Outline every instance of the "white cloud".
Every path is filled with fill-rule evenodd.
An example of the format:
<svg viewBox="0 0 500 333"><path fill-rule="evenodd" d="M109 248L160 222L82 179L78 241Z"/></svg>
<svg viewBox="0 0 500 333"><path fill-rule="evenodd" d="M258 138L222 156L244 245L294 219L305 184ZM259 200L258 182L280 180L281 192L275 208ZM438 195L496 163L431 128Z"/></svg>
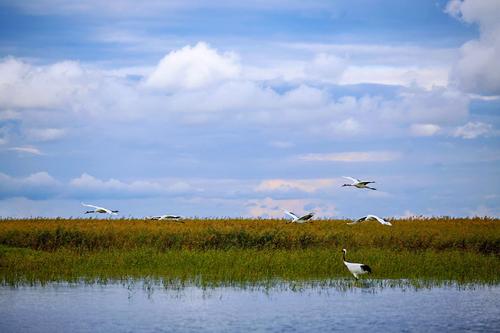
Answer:
<svg viewBox="0 0 500 333"><path fill-rule="evenodd" d="M453 136L462 138L467 139L473 139L482 136L488 136L493 134L493 129L492 125L480 122L469 122L462 126L456 128L453 133Z"/></svg>
<svg viewBox="0 0 500 333"><path fill-rule="evenodd" d="M318 53L313 59L313 60L305 65L304 72L305 72L304 77L307 79L313 79L333 83L338 82L347 67L347 61L344 59L334 55L325 53Z"/></svg>
<svg viewBox="0 0 500 333"><path fill-rule="evenodd" d="M445 8L445 12L468 23L479 23L482 29L487 29L498 26L500 25L499 16L500 18L500 3L496 0L450 0Z"/></svg>
<svg viewBox="0 0 500 333"><path fill-rule="evenodd" d="M220 54L214 49L205 43L201 42L192 47L187 46L179 50L171 52L164 57L145 81L146 86L156 88L161 88L166 90L189 89L196 89L212 85L219 82L231 79L237 78L240 72L240 67L236 54L232 53L228 53Z"/></svg>
<svg viewBox="0 0 500 333"><path fill-rule="evenodd" d="M133 198L152 197L181 196L187 193L195 194L201 190L194 187L187 182L177 179L136 180L128 182L115 179L102 180L85 173L78 177L71 179L67 182L62 182L55 179L46 172L38 172L25 177L13 177L0 172L0 197L18 197L37 198L42 199L56 196L60 198Z"/></svg>
<svg viewBox="0 0 500 333"><path fill-rule="evenodd" d="M93 194L97 196L107 196L112 195L137 197L146 196L158 196L175 193L183 193L192 190L190 185L181 181L133 181L128 183L114 179L102 180L94 177L88 174L84 173L80 177L70 180L69 185L74 194L79 196L84 194L87 195Z"/></svg>
<svg viewBox="0 0 500 333"><path fill-rule="evenodd" d="M63 137L67 134L67 130L66 129L56 128L30 128L25 131L27 136L30 140L39 141L51 141L59 139Z"/></svg>
<svg viewBox="0 0 500 333"><path fill-rule="evenodd" d="M4 198L9 197L18 197L22 196L30 198L41 198L52 197L58 194L61 183L56 180L46 172L38 172L25 177L16 178L2 173L0 173L0 197Z"/></svg>
<svg viewBox="0 0 500 333"><path fill-rule="evenodd" d="M38 148L31 146L24 146L20 147L12 147L8 148L8 150L13 151L15 151L19 153L23 153L37 155L44 155Z"/></svg>
<svg viewBox="0 0 500 333"><path fill-rule="evenodd" d="M466 119L468 115L468 109L470 100L468 96L458 91L441 88L435 88L429 91L415 90L411 90L401 93L398 99L385 101L382 106L386 118L391 118L396 121L403 122L408 119L413 123L431 123L437 125L447 125L456 124Z"/></svg>
<svg viewBox="0 0 500 333"><path fill-rule="evenodd" d="M441 129L441 127L437 125L433 124L412 124L410 128L411 133L416 136L421 136L426 137L435 135L439 133Z"/></svg>
<svg viewBox="0 0 500 333"><path fill-rule="evenodd" d="M417 44L370 44L362 43L354 44L344 43L340 44L330 43L283 43L279 45L296 52L297 51L315 53L313 54L323 53L335 55L341 55L357 66L369 68L373 66L376 68L380 66L387 68L441 68L439 67L447 68L447 64L456 57L456 49L452 47L448 48L442 48L438 47L434 48L424 47ZM415 67L417 63L419 66Z"/></svg>
<svg viewBox="0 0 500 333"><path fill-rule="evenodd" d="M0 62L0 108L53 108L62 106L84 92L88 87L82 81L85 77L83 70L78 63L69 61L61 62L46 66L33 66L25 62L9 57Z"/></svg>
<svg viewBox="0 0 500 333"><path fill-rule="evenodd" d="M445 67L424 68L412 67L380 66L349 66L338 83L343 84L359 84L366 83L390 85L399 85L409 87L416 85L428 89L438 86L444 87L448 85L449 68Z"/></svg>
<svg viewBox="0 0 500 333"><path fill-rule="evenodd" d="M261 182L255 189L258 192L272 192L277 191L281 192L294 191L299 191L308 193L312 193L322 189L334 187L338 182L334 179L299 179L301 180L293 179L269 179Z"/></svg>
<svg viewBox="0 0 500 333"><path fill-rule="evenodd" d="M315 153L307 154L299 156L299 160L310 162L343 162L347 163L368 162L386 162L393 161L398 159L402 156L399 152L385 151L372 151L370 152L353 152L331 153Z"/></svg>
<svg viewBox="0 0 500 333"><path fill-rule="evenodd" d="M23 182L27 184L34 185L45 185L45 186L49 185L53 185L58 183L53 177L46 172L39 172L32 174L25 178L24 178Z"/></svg>
<svg viewBox="0 0 500 333"><path fill-rule="evenodd" d="M358 121L351 117L347 118L340 121L331 123L330 127L333 133L334 134L342 136L351 136L359 134L362 128L361 124Z"/></svg>
<svg viewBox="0 0 500 333"><path fill-rule="evenodd" d="M247 66L240 64L235 54L223 54L203 43L169 52L145 81L128 80L126 71L91 68L72 61L39 66L13 58L6 58L0 63L0 82L5 89L0 90L0 114L21 122L20 129L26 129L17 140L9 140L20 146L35 141L57 140L68 133L67 128L72 128L72 137L77 137L85 130L87 134L102 131L111 136L133 124L132 134L141 131L134 125L141 121L181 126L225 123L236 129L257 128L262 131L277 132L298 130L309 135L321 137L342 137L355 136L399 137L408 135L408 127L414 124L433 124L441 127L462 124L467 120L469 97L457 91L435 87L429 90L419 88L403 89L394 97L371 95L333 97L332 91L321 83L342 73L343 60L328 53L321 53L312 60L301 63L302 78L285 89L275 88L273 83L251 79L239 74ZM164 91L146 87L150 80ZM131 73L137 73L136 69L130 68Z"/></svg>
<svg viewBox="0 0 500 333"><path fill-rule="evenodd" d="M472 40L466 43L461 47L460 54L460 58L453 69L452 78L464 90L471 92L488 95L500 95L500 66L498 66L498 59L500 59L500 2L496 0L484 0L480 1L468 0L453 0L448 3L446 10L447 13L468 23L475 23L479 24L480 30L480 38L477 40Z"/></svg>

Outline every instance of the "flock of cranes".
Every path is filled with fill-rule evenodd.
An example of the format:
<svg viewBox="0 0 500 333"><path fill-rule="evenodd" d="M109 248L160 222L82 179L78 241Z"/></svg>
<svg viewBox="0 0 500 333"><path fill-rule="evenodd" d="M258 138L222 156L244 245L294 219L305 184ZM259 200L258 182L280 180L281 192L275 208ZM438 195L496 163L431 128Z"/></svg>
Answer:
<svg viewBox="0 0 500 333"><path fill-rule="evenodd" d="M355 278L357 280L361 274L371 273L371 268L367 265L359 263L355 263L347 262L345 257L348 250L344 249L342 250L343 256L343 263ZM292 219L286 223L307 223L314 217L315 213L313 211L302 216L298 215L284 209L284 213ZM377 189L367 185L375 183L374 181L362 181L355 178L344 176L343 178L350 180L352 184L343 184L342 187L349 186L355 187L361 189L366 189L375 190ZM85 211L85 214L89 214L93 213L98 214L102 214L117 215L118 210L111 210L106 208L88 204L81 203L83 206L92 208L94 209ZM383 225L392 226L391 223L375 215L370 214L360 218L353 222L346 224L351 225L358 224L365 221L374 220ZM161 215L157 216L149 216L144 219L150 220L160 220L181 221L183 217L179 215Z"/></svg>
<svg viewBox="0 0 500 333"><path fill-rule="evenodd" d="M366 264L356 263L347 262L345 257L348 250L343 249L343 262L346 267L355 278L357 280L360 275L372 272L371 268ZM351 177L344 176L343 178L350 180L352 184L343 184L342 187L350 186L355 187L361 189L366 189L375 190L377 189L367 185L375 183L374 181L362 181L358 179ZM374 220L378 222L383 225L392 226L391 223L375 215L370 214L365 216L364 216L353 222L346 224L351 225L358 224L365 221ZM284 210L285 213L293 219L289 222L296 223L305 223L311 220L314 215L314 212L309 213L300 217L294 213Z"/></svg>

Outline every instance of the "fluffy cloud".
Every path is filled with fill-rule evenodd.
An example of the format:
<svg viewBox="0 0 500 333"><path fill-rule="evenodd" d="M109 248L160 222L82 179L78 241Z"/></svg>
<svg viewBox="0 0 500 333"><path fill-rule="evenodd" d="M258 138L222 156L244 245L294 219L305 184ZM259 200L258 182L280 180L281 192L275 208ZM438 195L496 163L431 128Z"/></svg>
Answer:
<svg viewBox="0 0 500 333"><path fill-rule="evenodd" d="M134 181L127 183L116 179L102 180L85 173L79 177L71 180L68 185L73 196L82 197L98 196L99 197L133 197L156 196L160 196L172 194L181 194L193 190L187 183L180 181Z"/></svg>
<svg viewBox="0 0 500 333"><path fill-rule="evenodd" d="M461 122L467 118L470 98L459 91L442 88L435 88L429 91L415 90L404 91L397 99L387 101L383 103L383 111L386 117L390 117L401 122L409 120L413 123L431 123L439 125L451 125Z"/></svg>
<svg viewBox="0 0 500 333"><path fill-rule="evenodd" d="M456 128L453 133L453 136L462 138L467 139L473 139L482 136L487 136L492 135L493 131L492 125L480 122L469 122L462 126Z"/></svg>
<svg viewBox="0 0 500 333"><path fill-rule="evenodd" d="M7 58L0 62L0 108L4 109L13 108L56 108L72 102L76 98L90 88L88 82L84 82L86 75L78 63L69 61L61 62L46 66L33 66L25 62L12 58Z"/></svg>
<svg viewBox="0 0 500 333"><path fill-rule="evenodd" d="M102 180L85 173L79 177L71 179L67 183L56 180L51 175L46 172L38 172L25 177L12 177L8 175L0 173L0 196L4 198L9 197L22 197L40 199L50 198L56 196L60 198L133 198L153 197L181 196L187 193L196 193L197 189L186 182L174 179L170 180L160 179L150 180L141 180L126 182L115 179Z"/></svg>
<svg viewBox="0 0 500 333"><path fill-rule="evenodd" d="M441 130L440 126L433 124L412 124L410 128L411 133L416 136L420 136L425 137L432 136L436 134Z"/></svg>
<svg viewBox="0 0 500 333"><path fill-rule="evenodd" d="M498 66L498 59L500 59L500 2L495 0L484 0L480 1L468 0L453 0L448 3L446 10L447 13L468 23L475 23L479 24L480 30L480 38L477 40L472 40L464 44L460 51L460 58L453 69L452 78L463 89L470 92L489 95L500 95L500 66Z"/></svg>
<svg viewBox="0 0 500 333"><path fill-rule="evenodd" d="M33 199L52 197L57 195L61 189L61 183L55 179L46 172L38 172L25 177L16 178L2 173L0 173L0 198L15 197L25 197Z"/></svg>
<svg viewBox="0 0 500 333"><path fill-rule="evenodd" d="M348 65L346 60L335 55L331 54L324 53L320 53L314 57L312 61L306 63L304 70L304 75L303 79L313 79L333 83L338 82L342 76Z"/></svg>
<svg viewBox="0 0 500 333"><path fill-rule="evenodd" d="M194 46L187 46L167 54L154 70L142 80L130 80L124 72L91 68L75 62L64 62L39 66L13 58L6 58L0 61L0 116L20 124L20 129L1 133L1 142L22 146L35 142L64 139L70 126L74 138L81 133L111 136L118 131L137 134L139 141L146 131L136 126L138 122L154 122L154 126L194 126L224 123L232 128L247 130L254 128L271 133L293 132L298 131L319 137L341 137L358 136L397 137L409 135L407 129L414 124L433 124L440 127L456 126L467 121L469 98L458 91L442 88L423 89L416 87L401 89L393 96L381 95L364 95L335 97L325 82L344 77L345 61L328 53L320 53L308 62L301 62L299 80L283 87L270 82L251 79L242 73L247 66L240 63L236 54L219 52L205 43L199 43ZM428 134L431 128L415 125L409 133L413 135Z"/></svg>
<svg viewBox="0 0 500 333"><path fill-rule="evenodd" d="M259 192L273 192L278 191L280 192L297 191L309 193L312 193L322 189L329 188L338 184L338 182L334 179L309 179L297 180L275 179L269 179L263 181L257 186L255 190Z"/></svg>
<svg viewBox="0 0 500 333"><path fill-rule="evenodd" d="M226 80L236 78L240 72L237 56L233 53L218 54L217 50L211 48L205 43L200 42L193 47L187 46L179 50L171 52L164 57L146 80L145 84L149 87L159 88L167 90L188 89L195 89L205 87Z"/></svg>
<svg viewBox="0 0 500 333"><path fill-rule="evenodd" d="M341 136L350 136L357 135L361 132L362 126L358 121L351 117L344 119L337 122L332 122L330 126L330 128L333 134Z"/></svg>

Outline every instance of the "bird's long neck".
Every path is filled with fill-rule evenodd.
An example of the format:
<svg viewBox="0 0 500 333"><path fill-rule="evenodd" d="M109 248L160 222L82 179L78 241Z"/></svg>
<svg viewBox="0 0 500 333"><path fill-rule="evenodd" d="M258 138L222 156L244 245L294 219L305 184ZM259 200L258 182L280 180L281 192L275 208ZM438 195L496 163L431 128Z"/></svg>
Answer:
<svg viewBox="0 0 500 333"><path fill-rule="evenodd" d="M345 256L345 254L347 253L343 252L343 261L345 262L346 261Z"/></svg>

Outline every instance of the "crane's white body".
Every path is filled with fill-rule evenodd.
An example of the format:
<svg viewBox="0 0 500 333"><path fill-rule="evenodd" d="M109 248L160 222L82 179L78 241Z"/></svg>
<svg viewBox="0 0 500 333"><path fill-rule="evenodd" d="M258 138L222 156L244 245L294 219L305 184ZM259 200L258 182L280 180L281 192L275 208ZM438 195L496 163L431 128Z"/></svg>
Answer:
<svg viewBox="0 0 500 333"><path fill-rule="evenodd" d="M361 275L371 273L371 268L367 265L359 263L354 263L348 262L345 260L345 256L348 250L344 249L342 250L343 254L343 263L355 278L358 279L360 274Z"/></svg>
<svg viewBox="0 0 500 333"><path fill-rule="evenodd" d="M94 213L99 213L113 215L117 215L118 211L114 211L106 208L88 204L86 204L82 202L81 204L86 207L89 207L95 209L91 211L86 211L85 214Z"/></svg>
<svg viewBox="0 0 500 333"><path fill-rule="evenodd" d="M292 220L288 222L295 223L305 223L310 221L314 215L316 213L312 212L307 214L299 217L299 216L291 212L284 210L284 213L290 217L292 218Z"/></svg>
<svg viewBox="0 0 500 333"><path fill-rule="evenodd" d="M375 220L379 222L379 223L383 225L391 226L393 225L389 222L375 215L369 215L362 217L355 221L350 223L346 223L349 225L352 225L360 223L366 221L371 220Z"/></svg>
<svg viewBox="0 0 500 333"><path fill-rule="evenodd" d="M182 219L183 217L179 215L162 215L158 216L154 216L146 217L146 219L151 220L165 220L178 221Z"/></svg>
<svg viewBox="0 0 500 333"><path fill-rule="evenodd" d="M344 176L342 177L349 180L353 183L349 184L344 184L341 186L351 186L362 189L367 189L376 190L375 188L367 186L369 185L367 184L376 183L373 181L363 181L350 177Z"/></svg>

